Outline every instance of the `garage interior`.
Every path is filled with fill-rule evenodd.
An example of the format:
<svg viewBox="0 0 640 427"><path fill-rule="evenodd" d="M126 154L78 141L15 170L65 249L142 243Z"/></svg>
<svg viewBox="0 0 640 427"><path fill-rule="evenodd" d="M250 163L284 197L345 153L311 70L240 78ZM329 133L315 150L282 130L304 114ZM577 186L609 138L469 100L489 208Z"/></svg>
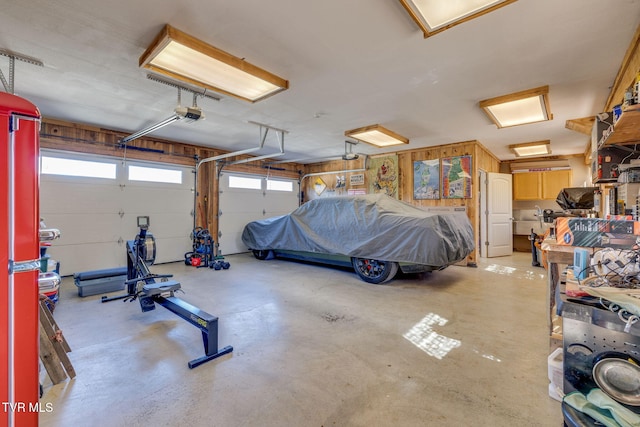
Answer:
<svg viewBox="0 0 640 427"><path fill-rule="evenodd" d="M529 258L520 253L481 262L477 268L455 266L423 276L406 276L380 287L363 283L351 271L283 261L258 261L248 254L228 256L232 268L218 272L173 264L153 265L153 271L173 273L183 286L183 297L220 317L220 346L233 345L234 352L189 371L187 362L203 354L197 329L162 308L143 314L136 303L111 302L101 305L99 295L79 298L72 280L63 282L59 307L53 312L72 349L70 355L77 377L46 389L43 400L52 404L55 411L40 414L41 426L82 424L88 420L99 426L130 425L357 425L531 425L561 425L560 403L548 397L547 361L549 346L544 324L544 304L530 304L531 299L543 301L546 288L543 269L531 267ZM405 336L415 327L433 330L431 355L410 342Z"/></svg>
<svg viewBox="0 0 640 427"><path fill-rule="evenodd" d="M279 0L268 2L105 3L69 0L57 5L41 2L5 4L0 19L0 91L33 103L37 122L36 219L40 226L38 275L55 281L27 312L4 303L2 375L7 375L0 425L301 425L334 426L395 425L592 425L593 420L562 400L564 393L576 397L581 390L567 378L568 364L552 358L570 348L563 310L575 309L564 293L574 271L574 247L585 247L589 258L607 247L632 250L633 243L584 243L562 241L561 226L571 219L638 222L640 95L640 0L624 0L611 5L593 0L476 2L476 10L436 26L416 15L426 3L408 1L293 4ZM356 197L382 193L434 215L463 215L471 226L474 249L438 272L399 273L381 285L367 284L357 269L281 259L258 259L242 238L246 224L288 214L300 206L333 197ZM180 283L176 295L187 314L160 307L145 313L142 298L126 299L128 245L147 230L154 237L152 275ZM239 69L262 81L268 92L258 95L205 81L213 71L199 74L194 59L181 71L168 71L153 57L173 42L226 61L225 70ZM37 379L41 389L23 391L20 358L11 348L31 322L16 326L14 315L51 320L55 338L32 330L39 368L24 376ZM623 349L619 342L640 344L640 327L628 319L603 330L604 349L635 357L636 351ZM528 97L540 99L541 116L521 125L501 122L498 102L516 102ZM566 188L590 188L589 206L570 209L557 201ZM107 288L81 288L78 274L117 270ZM196 367L188 363L206 354L207 339L226 352ZM376 146L362 134L372 130L397 139L389 146ZM8 280L0 284L11 301L14 259L8 254ZM211 336L200 332L203 315L217 319ZM640 416L640 406L623 402L630 420ZM59 230L59 237L43 243L43 230ZM14 233L10 207L8 248ZM460 164L461 180L450 178ZM80 164L89 165L89 171L75 173Z"/></svg>

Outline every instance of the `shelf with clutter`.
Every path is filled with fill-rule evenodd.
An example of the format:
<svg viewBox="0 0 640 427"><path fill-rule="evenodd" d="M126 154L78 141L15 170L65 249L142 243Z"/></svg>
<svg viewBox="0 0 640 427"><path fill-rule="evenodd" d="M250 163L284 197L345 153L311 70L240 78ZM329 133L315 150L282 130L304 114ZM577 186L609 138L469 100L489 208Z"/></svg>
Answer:
<svg viewBox="0 0 640 427"><path fill-rule="evenodd" d="M640 71L639 71L634 82L626 89L624 97L621 103L613 107L612 112L602 113L597 116L596 122L601 122L606 126L598 130L598 134L594 136L599 149L604 146L634 144L640 142Z"/></svg>
<svg viewBox="0 0 640 427"><path fill-rule="evenodd" d="M60 269L60 263L50 257L47 251L51 246L53 241L57 240L61 234L59 230L54 228L48 228L41 218L39 231L40 251L40 270L38 279L39 293L44 301L52 312L59 298L59 290L61 279L59 275Z"/></svg>
<svg viewBox="0 0 640 427"><path fill-rule="evenodd" d="M40 359L52 384L57 384L68 378L74 378L76 373L67 355L71 350L61 330L53 317L53 312L58 301L61 281L60 273L60 263L50 257L47 251L51 246L53 241L57 240L61 235L60 230L53 228L48 228L41 218L39 231L40 251L40 270L38 278L39 294L40 346ZM41 381L40 390L40 398L43 394L43 387Z"/></svg>
<svg viewBox="0 0 640 427"><path fill-rule="evenodd" d="M624 169L634 165L633 169L638 170L638 166L631 163L637 163L640 156L638 144L640 144L640 72L638 72L632 84L627 88L623 99L609 111L597 114L592 127L591 138L591 168L593 184L612 184L629 181L621 181L621 174Z"/></svg>

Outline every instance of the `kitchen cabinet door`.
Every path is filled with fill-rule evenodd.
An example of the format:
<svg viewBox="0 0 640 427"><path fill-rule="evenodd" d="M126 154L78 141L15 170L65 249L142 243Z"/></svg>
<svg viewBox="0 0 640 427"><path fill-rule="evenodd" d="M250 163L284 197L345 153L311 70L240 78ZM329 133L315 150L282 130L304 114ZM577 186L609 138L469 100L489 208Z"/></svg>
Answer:
<svg viewBox="0 0 640 427"><path fill-rule="evenodd" d="M527 172L523 173L513 173L513 200L541 200L541 183L540 185L541 176L541 172Z"/></svg>
<svg viewBox="0 0 640 427"><path fill-rule="evenodd" d="M547 171L541 172L542 195L542 199L546 199L555 200L562 189L569 187L571 187L572 177L572 170L558 170L556 171Z"/></svg>

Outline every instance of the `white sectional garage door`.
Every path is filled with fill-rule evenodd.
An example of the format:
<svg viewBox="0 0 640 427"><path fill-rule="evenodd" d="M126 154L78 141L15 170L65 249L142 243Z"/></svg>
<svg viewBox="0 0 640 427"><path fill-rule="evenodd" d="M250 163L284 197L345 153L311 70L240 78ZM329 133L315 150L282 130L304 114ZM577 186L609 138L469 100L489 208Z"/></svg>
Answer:
<svg viewBox="0 0 640 427"><path fill-rule="evenodd" d="M137 232L137 216L148 216L150 222L149 231L155 236L157 249L156 263L184 260L184 253L191 249L190 233L193 227L193 193L194 179L193 168L142 162L106 157L43 151L41 155L49 157L60 157L111 163L116 166L116 179L110 179L40 174L40 214L48 227L60 229L62 238L53 242L48 254L61 263L61 275L68 275L78 272L126 266L127 258L125 241L134 239ZM128 180L128 166L137 166L175 170L181 173L183 183L163 183Z"/></svg>
<svg viewBox="0 0 640 427"><path fill-rule="evenodd" d="M219 236L220 252L224 255L245 252L249 249L241 241L242 232L246 224L251 221L277 216L289 213L298 207L299 186L297 180L272 179L273 183L290 183L291 191L268 189L267 184L269 180L263 176L251 175L241 175L230 172L225 172L220 175ZM229 185L230 177L244 177L255 181L259 188L234 188Z"/></svg>

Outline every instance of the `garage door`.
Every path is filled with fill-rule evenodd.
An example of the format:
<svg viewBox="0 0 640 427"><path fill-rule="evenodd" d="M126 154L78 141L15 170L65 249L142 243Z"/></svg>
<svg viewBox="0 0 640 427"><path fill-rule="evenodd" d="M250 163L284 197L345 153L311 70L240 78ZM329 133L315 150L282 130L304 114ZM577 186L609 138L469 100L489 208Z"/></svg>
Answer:
<svg viewBox="0 0 640 427"><path fill-rule="evenodd" d="M222 254L233 254L247 251L247 247L242 243L241 236L245 225L250 221L277 216L289 213L298 207L299 184L297 180L275 179L254 175L244 175L225 172L220 175L219 236L220 250Z"/></svg>
<svg viewBox="0 0 640 427"><path fill-rule="evenodd" d="M148 216L150 223L149 231L155 236L157 248L156 263L184 260L184 253L191 249L190 235L193 225L193 191L194 179L193 168L118 159L109 157L87 156L42 150L41 154L40 213L48 227L60 229L62 237L54 242L48 253L61 264L61 275L69 275L77 272L125 266L127 261L125 241L134 239L137 232L137 216ZM103 177L75 176L64 175L49 169L49 164L58 164L60 159L75 162L68 169L70 173L88 162L92 173L105 166L110 171Z"/></svg>

